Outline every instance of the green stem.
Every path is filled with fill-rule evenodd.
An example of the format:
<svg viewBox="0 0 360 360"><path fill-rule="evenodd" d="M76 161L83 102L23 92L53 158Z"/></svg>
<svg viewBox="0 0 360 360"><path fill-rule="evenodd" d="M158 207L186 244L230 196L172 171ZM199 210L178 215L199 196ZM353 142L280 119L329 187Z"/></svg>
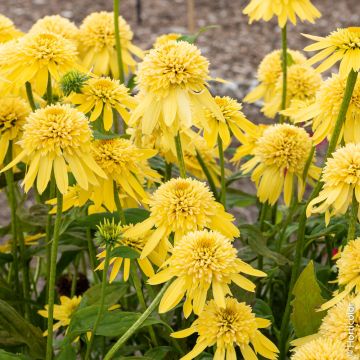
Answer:
<svg viewBox="0 0 360 360"><path fill-rule="evenodd" d="M122 225L126 225L126 221L125 214L123 210L119 196L116 180L113 183L114 194L114 198L117 210L119 214L120 220Z"/></svg>
<svg viewBox="0 0 360 360"><path fill-rule="evenodd" d="M48 280L50 277L50 268L51 248L50 244L51 240L51 238L52 232L51 234L52 220L52 214L48 213L47 218L46 229L45 227L46 236L45 240L47 248L46 250L47 254L46 272L46 276ZM53 177L53 175L50 182L49 200L50 199L52 199L55 195L55 181ZM47 281L46 288L46 301L47 303L47 298L49 291L49 284Z"/></svg>
<svg viewBox="0 0 360 360"><path fill-rule="evenodd" d="M186 170L184 158L182 148L180 133L178 133L175 137L175 143L177 156L180 174L180 175L182 178L186 178Z"/></svg>
<svg viewBox="0 0 360 360"><path fill-rule="evenodd" d="M49 285L48 286L48 331L46 351L46 360L51 360L53 353L52 345L53 341L53 313L54 309L55 289L56 272L58 245L60 234L61 219L62 215L63 197L60 191L57 189L57 209L54 228L54 232L53 236L51 249L50 268L49 276L48 281Z"/></svg>
<svg viewBox="0 0 360 360"><path fill-rule="evenodd" d="M46 93L47 97L47 105L51 105L53 101L52 85L51 76L50 72L48 72L48 77Z"/></svg>
<svg viewBox="0 0 360 360"><path fill-rule="evenodd" d="M209 185L209 186L214 195L215 199L219 200L218 199L218 195L217 191L216 186L208 168L205 163L200 153L196 150L196 157L208 181Z"/></svg>
<svg viewBox="0 0 360 360"><path fill-rule="evenodd" d="M33 95L31 83L30 82L26 82L25 84L28 101L33 112L34 111L36 110L36 106Z"/></svg>
<svg viewBox="0 0 360 360"><path fill-rule="evenodd" d="M283 76L282 83L282 95L281 110L283 110L286 108L287 92L287 29L286 25L281 29L282 39L282 72ZM283 123L286 119L284 115L280 115L280 123Z"/></svg>
<svg viewBox="0 0 360 360"><path fill-rule="evenodd" d="M259 220L259 227L261 232L264 232L265 228L265 222L269 207L269 205L267 202L262 204L261 205ZM258 263L257 268L260 270L264 269L263 268L263 257L262 255L258 255ZM256 293L257 297L260 297L262 289L261 283L259 282L257 286Z"/></svg>
<svg viewBox="0 0 360 360"><path fill-rule="evenodd" d="M107 353L103 360L108 360L112 359L115 354L138 329L151 314L159 303L163 295L170 285L170 281L166 283L157 295L152 302L144 312L132 326L126 331L124 335L120 337L117 341Z"/></svg>
<svg viewBox="0 0 360 360"><path fill-rule="evenodd" d="M358 218L358 214L359 204L356 199L355 194L353 194L352 204L351 209L349 223L348 227L347 242L351 241L349 240L354 240L356 231L356 226Z"/></svg>
<svg viewBox="0 0 360 360"><path fill-rule="evenodd" d="M121 83L124 83L124 69L122 57L121 44L120 34L119 27L119 14L120 0L114 0L113 4L114 16L115 39L116 43L117 61L118 62L119 78Z"/></svg>
<svg viewBox="0 0 360 360"><path fill-rule="evenodd" d="M225 163L223 145L222 139L221 139L219 135L217 141L218 145L219 157L221 176L221 186L220 201L223 205L225 209L226 207L226 188L225 169Z"/></svg>
<svg viewBox="0 0 360 360"><path fill-rule="evenodd" d="M135 289L138 298L142 311L145 311L147 307L145 299L142 291L141 282L138 276L138 274L136 270L136 263L134 260L133 263L131 267L131 275ZM153 328L150 324L149 328L148 326L149 334L154 345L154 346L158 346L158 342Z"/></svg>
<svg viewBox="0 0 360 360"><path fill-rule="evenodd" d="M97 315L91 334L89 343L88 343L86 352L85 359L86 360L90 359L91 353L96 331L101 319L103 313L105 301L105 293L107 281L107 274L109 266L111 251L111 247L108 243L106 246L106 254L104 263L104 267L102 275L102 282L101 287L100 302L99 309Z"/></svg>
<svg viewBox="0 0 360 360"><path fill-rule="evenodd" d="M280 332L280 360L286 360L289 331L289 322L291 310L291 304L293 288L299 275L301 262L305 241L305 234L307 218L306 215L306 209L309 204L319 193L322 187L322 183L320 180L316 185L306 203L301 211L299 221L294 262L291 275L287 300L284 315L282 321ZM336 148L346 115L357 79L358 73L351 70L348 77L343 99L327 151L324 162L330 157Z"/></svg>
<svg viewBox="0 0 360 360"><path fill-rule="evenodd" d="M165 182L171 179L172 173L172 163L165 162L165 171L164 180Z"/></svg>
<svg viewBox="0 0 360 360"><path fill-rule="evenodd" d="M96 283L100 280L99 275L97 271L95 271L96 265L96 253L93 241L91 235L91 230L88 228L87 227L86 233L88 245L89 258L91 269L92 270L95 283Z"/></svg>

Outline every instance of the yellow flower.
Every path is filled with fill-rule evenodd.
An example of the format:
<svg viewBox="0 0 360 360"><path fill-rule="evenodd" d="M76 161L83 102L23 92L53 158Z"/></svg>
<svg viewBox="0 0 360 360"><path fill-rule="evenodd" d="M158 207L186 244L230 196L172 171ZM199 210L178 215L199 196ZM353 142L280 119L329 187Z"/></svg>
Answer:
<svg viewBox="0 0 360 360"><path fill-rule="evenodd" d="M104 196L104 194L100 194L101 192L101 187L97 186L89 186L88 190L83 189L78 185L69 186L67 193L63 197L63 202L62 213L74 207L83 207L89 200L90 202L86 212L89 214L100 213L108 211L109 212L113 212L117 209L114 200L113 193L110 198L110 196ZM134 208L138 206L138 202L123 193L119 192L119 196L121 205L123 209L130 208ZM54 215L56 212L57 198L53 198L45 202L49 205L53 206L49 213Z"/></svg>
<svg viewBox="0 0 360 360"><path fill-rule="evenodd" d="M358 202L360 201L360 145L354 144L349 144L344 147L338 149L332 154L332 158L329 157L323 170L321 179L324 184L322 189L318 196L309 203L307 210L307 217L314 213L325 213L325 221L328 225L331 216L345 214L352 201L354 193ZM358 213L359 221L360 217Z"/></svg>
<svg viewBox="0 0 360 360"><path fill-rule="evenodd" d="M46 236L45 235L44 233L37 233L39 234L32 235L28 235L24 237L24 241L26 246L38 245L38 240ZM12 243L11 239L5 242L0 245L0 252L3 253L10 253L12 248Z"/></svg>
<svg viewBox="0 0 360 360"><path fill-rule="evenodd" d="M251 126L242 111L242 105L235 100L227 96L221 97L217 95L214 99L216 103L219 107L225 120L226 121L222 121L216 117L214 113L208 110L205 113L205 123L203 124L204 132L204 137L211 148L216 144L216 142L219 135L226 149L231 141L231 135L230 131L237 137L244 127Z"/></svg>
<svg viewBox="0 0 360 360"><path fill-rule="evenodd" d="M138 202L146 200L148 196L144 189L143 184L147 179L158 181L160 178L159 174L151 168L147 161L150 158L156 155L157 151L150 149L141 149L137 147L129 140L121 138L116 138L108 140L97 140L92 143L92 153L96 162L108 177L102 181L100 186L94 187L94 202L99 204L104 203L108 207L109 211L114 211L116 208L114 200L114 180L122 192L131 197Z"/></svg>
<svg viewBox="0 0 360 360"><path fill-rule="evenodd" d="M332 134L344 95L346 84L346 78L333 74L332 77L323 82L319 90L316 95L316 98L313 104L297 112L292 114L293 121L297 123L312 120L312 125L314 133L313 137L314 145L322 142L326 137L330 138ZM339 142L343 137L346 143L353 142L360 142L360 134L358 130L358 119L360 119L360 79L356 83L346 115Z"/></svg>
<svg viewBox="0 0 360 360"><path fill-rule="evenodd" d="M29 114L31 110L26 101L19 97L2 97L0 100L0 166L3 162L9 147L11 141L14 143L19 139L26 118Z"/></svg>
<svg viewBox="0 0 360 360"><path fill-rule="evenodd" d="M122 264L124 265L123 273L124 281L127 281L129 277L131 264L131 259L122 257L115 256L110 258L110 264L112 264L112 269L110 274L109 283L113 282L118 274L121 268ZM121 246L126 246L140 253L143 249L147 241L147 237L151 235L151 231L148 231L144 237L136 238L128 238L125 236L121 236L121 237L118 243L114 248ZM142 259L138 258L136 260L140 268L147 277L150 277L154 275L154 270L150 261L161 267L162 262L154 251L149 256ZM129 224L121 227L121 232L122 234L127 230L132 228L135 226L133 224ZM100 260L105 259L106 255L106 249L97 255L97 257ZM95 270L103 270L104 266L104 262L103 260Z"/></svg>
<svg viewBox="0 0 360 360"><path fill-rule="evenodd" d="M261 318L256 318L250 306L243 302L239 302L233 298L227 297L225 303L225 307L219 307L216 301L212 300L208 302L203 310L199 315L198 319L194 321L190 328L176 332L170 335L177 338L187 337L194 333L198 333L198 338L195 347L188 354L181 358L181 360L189 360L193 359L203 352L207 347L216 345L216 349L214 357L215 360L237 360L235 346L239 346L242 355L245 360L258 360L257 353L267 359L277 359L278 348L258 330L269 327L271 324L269 320Z"/></svg>
<svg viewBox="0 0 360 360"><path fill-rule="evenodd" d="M297 177L298 187L298 196L301 200L305 186L303 176L304 169L312 149L312 142L310 137L305 130L296 126L287 124L276 124L265 129L262 135L257 141L253 151L254 156L240 168L246 173L252 172L251 179L256 183L259 200L263 203L267 201L272 205L278 200L284 187L284 201L287 206L289 205L292 197L294 181L294 177ZM311 163L308 174L312 178L317 179L319 175L318 168Z"/></svg>
<svg viewBox="0 0 360 360"><path fill-rule="evenodd" d="M5 16L1 14L0 15L0 43L4 43L22 36L22 32L17 29L16 28L11 20Z"/></svg>
<svg viewBox="0 0 360 360"><path fill-rule="evenodd" d="M261 99L262 99L266 102L270 101L275 91L275 88L279 78L282 74L282 69L281 50L275 50L265 56L261 62L258 68L257 73L257 78L259 85L254 89L244 98L244 102L252 103ZM289 68L294 64L302 64L306 62L306 58L303 54L298 51L288 49L287 52L290 57L291 57L293 64L287 66Z"/></svg>
<svg viewBox="0 0 360 360"><path fill-rule="evenodd" d="M31 28L29 32L32 33L38 33L49 32L54 33L63 37L68 40L72 41L77 46L79 37L78 33L79 31L75 24L67 19L59 15L53 15L49 16L46 16L38 20Z"/></svg>
<svg viewBox="0 0 360 360"><path fill-rule="evenodd" d="M244 10L243 13L249 16L249 21L250 25L254 21L262 20L267 21L271 20L273 16L277 16L279 25L282 29L289 19L296 26L297 18L298 16L301 21L309 21L310 23L314 23L315 19L321 17L321 14L315 6L308 0L251 0Z"/></svg>
<svg viewBox="0 0 360 360"><path fill-rule="evenodd" d="M348 243L341 252L339 258L336 263L338 270L338 275L337 282L339 286L342 290L335 291L333 298L321 306L321 310L326 310L335 305L351 293L354 292L354 297L352 298L352 302L355 306L355 307L359 308L360 304L360 264L360 238L349 241Z"/></svg>
<svg viewBox="0 0 360 360"><path fill-rule="evenodd" d="M323 318L322 323L319 329L319 334L324 337L335 340L340 340L348 351L352 350L355 355L360 356L360 309L359 304L355 305L354 302L354 296L349 296L340 302L335 306L328 310L327 315ZM350 314L353 315L353 329L352 334L354 337L350 348L348 348L349 328L350 321L349 318Z"/></svg>
<svg viewBox="0 0 360 360"><path fill-rule="evenodd" d="M268 126L263 124L256 125L249 122L248 126L240 133L239 133L237 137L241 144L236 150L231 162L238 164L242 158L248 155L253 154L257 143L258 139L262 137L263 133Z"/></svg>
<svg viewBox="0 0 360 360"><path fill-rule="evenodd" d="M221 121L225 121L221 112L207 88L207 80L209 80L208 67L209 63L196 46L184 41L169 41L163 45L151 50L145 57L139 68L137 79L140 90L140 99L138 107L134 111L130 119L130 125L136 128L140 127L144 134L150 135L160 129L164 136L171 136L168 142L172 142L174 137L180 129L188 129L197 122L203 123L207 121L198 115L203 113L204 108L209 109Z"/></svg>
<svg viewBox="0 0 360 360"><path fill-rule="evenodd" d="M348 73L353 70L357 73L360 69L360 27L351 27L347 28L340 28L332 32L327 37L322 37L304 34L305 37L315 41L315 43L306 47L304 51L315 51L322 50L307 61L310 65L318 62L323 61L317 68L317 72L322 72L332 67L336 63L340 60L340 66L339 71L341 75L346 77Z"/></svg>
<svg viewBox="0 0 360 360"><path fill-rule="evenodd" d="M168 41L173 40L178 40L182 35L178 33L170 33L162 35L158 37L157 37L153 45L153 48L155 48L163 45L167 43Z"/></svg>
<svg viewBox="0 0 360 360"><path fill-rule="evenodd" d="M113 80L108 77L104 78L90 78L84 85L81 90L81 94L72 93L69 98L72 103L79 105L78 110L84 113L89 113L91 110L90 121L96 121L103 113L103 123L106 131L110 130L113 124L113 109L117 111L122 117L127 124L130 116L129 111L135 108L137 103L130 95L127 87L122 84L117 80Z"/></svg>
<svg viewBox="0 0 360 360"><path fill-rule="evenodd" d="M93 72L98 75L107 75L112 74L112 77L119 78L114 27L114 18L113 13L103 11L101 12L95 12L87 16L80 27L80 35L79 33L81 52L84 66L88 68L93 68ZM135 71L137 64L132 55L142 58L143 54L142 50L132 44L133 33L125 20L119 15L119 29L121 45L121 51L125 74Z"/></svg>
<svg viewBox="0 0 360 360"><path fill-rule="evenodd" d="M195 314L200 314L205 304L208 292L211 286L216 305L222 308L226 306L225 299L227 294L231 294L229 287L232 281L238 286L248 291L254 292L256 285L239 273L239 272L255 276L267 276L264 272L255 269L238 258L236 249L232 244L231 240L218 232L206 230L198 231L190 232L183 236L174 247L171 255L162 266L160 271L147 281L152 285L156 285L166 282L176 276L176 279L169 287L161 299L159 307L159 313L163 313L172 309L186 296L183 308L184 314L186 318L190 315L193 310Z"/></svg>
<svg viewBox="0 0 360 360"><path fill-rule="evenodd" d="M342 342L337 339L333 339L322 337L316 339L306 343L303 345L298 347L294 350L294 354L291 356L291 360L347 360L351 360L352 358L348 353L342 343ZM321 356L319 359L319 355Z"/></svg>
<svg viewBox="0 0 360 360"><path fill-rule="evenodd" d="M218 231L228 238L233 238L239 236L239 230L232 222L235 218L225 211L222 205L216 202L210 190L206 184L194 179L189 178L185 179L177 178L169 181L160 186L155 192L149 202L150 208L150 217L142 222L136 225L124 234L128 237L140 237L155 226L155 230L149 238L141 254L141 259L146 256L160 243L166 251L169 249L168 238L171 233L174 233L175 244L188 232L207 228Z"/></svg>
<svg viewBox="0 0 360 360"><path fill-rule="evenodd" d="M290 107L293 101L315 101L315 96L321 85L322 81L321 75L316 72L313 68L305 64L299 64L290 66L287 73L287 85L286 102L285 107ZM265 104L262 110L267 117L274 118L277 113L281 110L282 98L282 88L283 76L281 75L276 83L274 92L272 98L267 102Z"/></svg>
<svg viewBox="0 0 360 360"><path fill-rule="evenodd" d="M53 325L53 330L57 330L62 326L66 327L70 324L71 318L74 313L77 309L81 301L81 296L75 296L71 298L64 296L60 296L60 305L56 304L54 306L54 320L60 320ZM48 318L48 305L45 305L45 309L37 311L43 318ZM45 331L43 336L47 336L47 331Z"/></svg>
<svg viewBox="0 0 360 360"><path fill-rule="evenodd" d="M7 47L0 49L0 55L7 55L7 62L0 64L0 75L6 74L4 76L18 87L20 87L28 81L33 83L36 91L41 95L45 93L49 72L56 81L60 81L60 76L72 69L78 69L77 58L77 53L75 45L70 41L57 34L49 32L42 32L38 33L30 33L20 38L16 43L12 43L12 48Z"/></svg>
<svg viewBox="0 0 360 360"><path fill-rule="evenodd" d="M26 174L23 182L26 193L32 187L36 177L37 179L37 188L40 194L45 190L50 180L52 171L54 171L56 184L60 192L64 194L68 191L68 167L78 183L82 188L87 189L89 184L97 185L98 181L95 175L106 178L105 174L90 154L91 138L91 130L85 115L72 108L68 105L52 105L45 108L37 110L29 115L23 128L24 130L22 138L19 142L22 150L16 158L1 171L5 171L23 160L27 161L28 165Z"/></svg>

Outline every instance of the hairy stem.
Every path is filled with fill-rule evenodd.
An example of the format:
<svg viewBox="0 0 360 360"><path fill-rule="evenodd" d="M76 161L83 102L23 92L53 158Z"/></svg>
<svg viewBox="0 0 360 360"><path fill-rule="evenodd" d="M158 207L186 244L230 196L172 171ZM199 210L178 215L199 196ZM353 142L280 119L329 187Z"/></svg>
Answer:
<svg viewBox="0 0 360 360"><path fill-rule="evenodd" d="M47 87L46 91L47 105L51 105L53 101L52 84L51 76L50 72L48 72L48 76Z"/></svg>
<svg viewBox="0 0 360 360"><path fill-rule="evenodd" d="M122 57L121 43L119 27L119 16L120 0L114 0L113 4L114 16L114 25L116 46L117 58L119 74L119 79L121 83L124 83L124 69Z"/></svg>
<svg viewBox="0 0 360 360"><path fill-rule="evenodd" d="M218 145L219 157L221 176L221 186L220 201L224 207L225 209L226 207L226 188L225 169L225 163L223 145L223 144L222 140L219 135L217 141Z"/></svg>
<svg viewBox="0 0 360 360"><path fill-rule="evenodd" d="M281 110L283 110L286 108L287 92L287 29L286 25L281 29L282 39L282 72L283 76L282 83L282 95ZM283 123L286 119L284 115L280 115L280 123Z"/></svg>
<svg viewBox="0 0 360 360"><path fill-rule="evenodd" d="M209 185L210 188L214 195L215 199L219 200L218 199L218 195L216 187L213 179L208 168L205 163L200 153L196 150L196 156L199 163L208 181Z"/></svg>
<svg viewBox="0 0 360 360"><path fill-rule="evenodd" d="M106 247L106 254L104 263L104 267L102 275L101 291L100 298L100 303L96 319L93 328L91 332L90 340L87 346L86 354L85 356L85 360L89 360L91 356L91 352L95 336L96 331L99 324L102 316L103 315L105 300L105 293L107 281L107 274L109 266L111 251L111 246L107 244Z"/></svg>
<svg viewBox="0 0 360 360"><path fill-rule="evenodd" d="M63 198L61 192L57 189L57 209L54 228L54 232L53 236L51 249L50 268L49 276L48 281L48 331L46 351L46 360L52 360L53 351L52 347L53 341L53 315L54 309L55 289L56 271L56 267L58 247L60 232L62 212Z"/></svg>
<svg viewBox="0 0 360 360"><path fill-rule="evenodd" d="M116 180L113 183L114 194L114 198L117 210L119 214L120 219L122 226L126 225L126 221L125 214L123 210L119 196Z"/></svg>
<svg viewBox="0 0 360 360"><path fill-rule="evenodd" d="M177 156L180 174L180 175L182 178L186 178L186 170L184 158L182 148L180 133L178 133L175 137L175 141Z"/></svg>
<svg viewBox="0 0 360 360"><path fill-rule="evenodd" d="M30 82L26 82L25 84L28 101L33 112L34 111L36 110L36 106L33 95L31 83Z"/></svg>
<svg viewBox="0 0 360 360"><path fill-rule="evenodd" d="M145 311L147 307L145 299L143 294L141 285L141 281L138 276L138 274L136 270L136 263L134 260L133 263L131 267L131 275L135 289L138 298L142 311ZM150 337L154 345L154 346L158 346L158 342L153 327L150 325L148 328Z"/></svg>
<svg viewBox="0 0 360 360"><path fill-rule="evenodd" d="M171 282L170 281L164 285L152 302L144 312L132 326L128 329L124 335L120 337L117 341L107 353L103 360L108 360L112 359L115 354L138 329L151 314L159 303L162 297L169 286Z"/></svg>
<svg viewBox="0 0 360 360"><path fill-rule="evenodd" d="M351 241L349 240L354 240L355 236L357 220L358 220L358 214L359 204L356 199L355 194L353 194L352 204L351 209L349 223L348 227L347 242Z"/></svg>

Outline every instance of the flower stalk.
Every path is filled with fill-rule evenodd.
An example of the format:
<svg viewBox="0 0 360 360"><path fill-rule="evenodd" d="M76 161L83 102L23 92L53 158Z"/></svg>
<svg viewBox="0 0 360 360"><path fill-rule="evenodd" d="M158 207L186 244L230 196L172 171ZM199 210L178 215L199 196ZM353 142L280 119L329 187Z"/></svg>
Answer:
<svg viewBox="0 0 360 360"><path fill-rule="evenodd" d="M124 211L122 207L121 202L119 196L117 185L116 181L114 179L113 184L114 194L114 198L117 210L118 211L120 220L122 225L126 225L126 219Z"/></svg>
<svg viewBox="0 0 360 360"><path fill-rule="evenodd" d="M104 358L104 360L109 360L113 358L116 353L126 342L140 327L144 322L151 314L159 303L166 290L167 290L171 283L170 281L164 285L152 302L144 312L134 324L128 329L124 335L120 337L117 341L107 353Z"/></svg>
<svg viewBox="0 0 360 360"><path fill-rule="evenodd" d="M145 311L147 307L145 299L142 291L141 284L138 274L136 270L136 265L135 261L134 261L131 267L131 276L133 283L142 311ZM154 346L158 346L158 342L153 327L150 325L148 328L150 337L152 342L153 342Z"/></svg>
<svg viewBox="0 0 360 360"><path fill-rule="evenodd" d="M186 169L185 164L182 147L180 135L180 133L178 133L175 137L175 143L177 156L179 167L180 174L181 178L186 178Z"/></svg>
<svg viewBox="0 0 360 360"><path fill-rule="evenodd" d="M90 339L88 343L85 358L85 360L89 360L91 357L91 353L94 340L96 331L99 325L101 318L103 314L105 302L105 293L107 282L107 276L109 265L111 253L112 246L108 243L106 246L106 254L104 263L104 267L102 275L101 291L100 298L100 303L96 319L92 330L91 333Z"/></svg>
<svg viewBox="0 0 360 360"><path fill-rule="evenodd" d="M281 110L283 110L286 108L287 92L287 65L288 67L287 60L287 27L285 24L284 26L281 30L282 40L282 72L283 76L282 81L282 93ZM286 119L285 115L280 114L280 123L284 123Z"/></svg>
<svg viewBox="0 0 360 360"><path fill-rule="evenodd" d="M349 221L347 239L347 243L350 241L355 239L356 227L357 222L358 218L358 213L359 205L354 192L353 196L351 209Z"/></svg>
<svg viewBox="0 0 360 360"><path fill-rule="evenodd" d="M114 14L114 18L115 38L116 46L117 58L119 74L119 79L121 83L124 83L124 69L122 57L121 43L119 27L119 16L120 0L114 0L113 4Z"/></svg>
<svg viewBox="0 0 360 360"><path fill-rule="evenodd" d="M196 157L208 181L209 185L209 186L214 195L215 199L219 200L218 199L218 195L217 191L216 186L208 168L207 167L200 153L196 150Z"/></svg>
<svg viewBox="0 0 360 360"><path fill-rule="evenodd" d="M30 82L26 82L25 84L27 97L28 99L29 104L33 112L34 111L36 110L36 106L33 95L31 83Z"/></svg>
<svg viewBox="0 0 360 360"><path fill-rule="evenodd" d="M48 331L46 351L46 360L52 360L53 351L52 347L53 341L53 318L55 294L56 267L58 247L58 242L59 242L61 222L63 202L63 196L61 192L57 189L57 208L54 229L54 231L51 248L50 269L48 281Z"/></svg>
<svg viewBox="0 0 360 360"><path fill-rule="evenodd" d="M221 188L220 201L224 207L225 209L226 207L226 188L225 169L225 164L224 153L223 144L222 140L220 136L218 136L217 143L218 143L219 159L220 164L221 180Z"/></svg>
<svg viewBox="0 0 360 360"><path fill-rule="evenodd" d="M309 198L301 211L299 222L294 262L292 270L286 305L284 315L282 321L280 333L280 360L285 360L287 355L288 347L289 323L291 308L292 292L300 271L301 261L305 243L305 233L307 220L306 213L306 209L309 204L319 193L322 187L322 183L320 180L314 188ZM358 74L352 70L348 76L344 95L335 126L329 143L324 162L329 158L334 151L338 142L342 127L345 119L357 78Z"/></svg>

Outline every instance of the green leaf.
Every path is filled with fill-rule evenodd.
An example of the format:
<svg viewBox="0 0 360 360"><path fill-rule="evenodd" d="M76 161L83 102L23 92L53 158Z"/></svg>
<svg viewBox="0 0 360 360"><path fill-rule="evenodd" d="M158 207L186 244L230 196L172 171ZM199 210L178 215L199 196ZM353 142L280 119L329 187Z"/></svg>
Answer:
<svg viewBox="0 0 360 360"><path fill-rule="evenodd" d="M182 35L179 39L178 37L177 41L185 41L190 43L191 44L197 43L196 42L197 40L201 34L211 29L217 28L220 26L216 25L210 25L200 28L199 30L196 34L188 35Z"/></svg>
<svg viewBox="0 0 360 360"><path fill-rule="evenodd" d="M137 321L141 314L132 312L126 312L119 310L114 310L112 311L105 311L96 330L96 335L99 335L109 337L118 337L122 335ZM75 338L81 334L91 330L93 326L98 313L99 305L93 305L77 310L73 315L67 333L66 340L71 342ZM166 325L165 323L153 317L149 317L140 327L142 327L160 323Z"/></svg>
<svg viewBox="0 0 360 360"><path fill-rule="evenodd" d="M323 318L326 314L326 312L317 312L316 310L326 301L321 294L321 290L316 278L313 261L310 261L309 263L300 275L294 287L293 292L294 298L292 302L292 306L293 310L291 316L291 320L294 327L295 333L298 338L313 334L317 332Z"/></svg>
<svg viewBox="0 0 360 360"><path fill-rule="evenodd" d="M94 139L99 140L109 140L117 138L129 138L130 136L126 134L124 135L119 134L111 132L103 133L97 130L93 130L93 135Z"/></svg>
<svg viewBox="0 0 360 360"><path fill-rule="evenodd" d="M118 300L126 294L129 285L124 282L114 282L107 285L105 289L105 306L110 306L118 302ZM101 284L97 284L88 289L83 295L80 307L83 307L92 305L96 305L100 304Z"/></svg>
<svg viewBox="0 0 360 360"><path fill-rule="evenodd" d="M0 345L7 346L12 346L22 344L28 345L29 350L29 354L32 359L43 359L45 356L45 348L46 344L45 340L40 329L35 327L24 319L15 309L2 300L0 300Z"/></svg>
<svg viewBox="0 0 360 360"><path fill-rule="evenodd" d="M168 354L174 351L174 350L172 347L168 346L159 346L148 350L145 354L145 356L151 359L156 360L161 360L166 359Z"/></svg>
<svg viewBox="0 0 360 360"><path fill-rule="evenodd" d="M262 318L264 318L269 320L274 323L274 319L271 307L264 301L260 299L256 299L256 301L253 307L253 310L255 314Z"/></svg>
<svg viewBox="0 0 360 360"><path fill-rule="evenodd" d="M0 350L0 359L3 360L30 360L30 358L24 355L20 354L16 354L7 352L1 349Z"/></svg>
<svg viewBox="0 0 360 360"><path fill-rule="evenodd" d="M284 265L290 263L289 259L288 259L281 254L272 250L266 246L266 240L261 232L255 225L244 224L239 226L242 238L247 238L248 243L251 248L255 253L273 261L279 265Z"/></svg>
<svg viewBox="0 0 360 360"><path fill-rule="evenodd" d="M238 189L231 188L227 188L226 193L227 191L227 202L229 207L236 207L234 206L241 207L247 207L256 204L257 199L256 196L242 191Z"/></svg>
<svg viewBox="0 0 360 360"><path fill-rule="evenodd" d="M113 249L111 253L111 257L120 257L132 259L136 259L140 257L140 253L134 249L130 247L126 246L118 246Z"/></svg>
<svg viewBox="0 0 360 360"><path fill-rule="evenodd" d="M4 265L5 264L13 261L13 257L12 254L4 253L0 253L0 265Z"/></svg>
<svg viewBox="0 0 360 360"><path fill-rule="evenodd" d="M18 207L17 214L20 220L24 223L33 226L40 226L45 227L47 221L49 209L49 205L40 204L36 204L28 208L23 207L25 206Z"/></svg>
<svg viewBox="0 0 360 360"><path fill-rule="evenodd" d="M76 360L77 357L75 348L70 344L66 344L68 345L62 347L60 352L59 353L55 358L55 360Z"/></svg>

